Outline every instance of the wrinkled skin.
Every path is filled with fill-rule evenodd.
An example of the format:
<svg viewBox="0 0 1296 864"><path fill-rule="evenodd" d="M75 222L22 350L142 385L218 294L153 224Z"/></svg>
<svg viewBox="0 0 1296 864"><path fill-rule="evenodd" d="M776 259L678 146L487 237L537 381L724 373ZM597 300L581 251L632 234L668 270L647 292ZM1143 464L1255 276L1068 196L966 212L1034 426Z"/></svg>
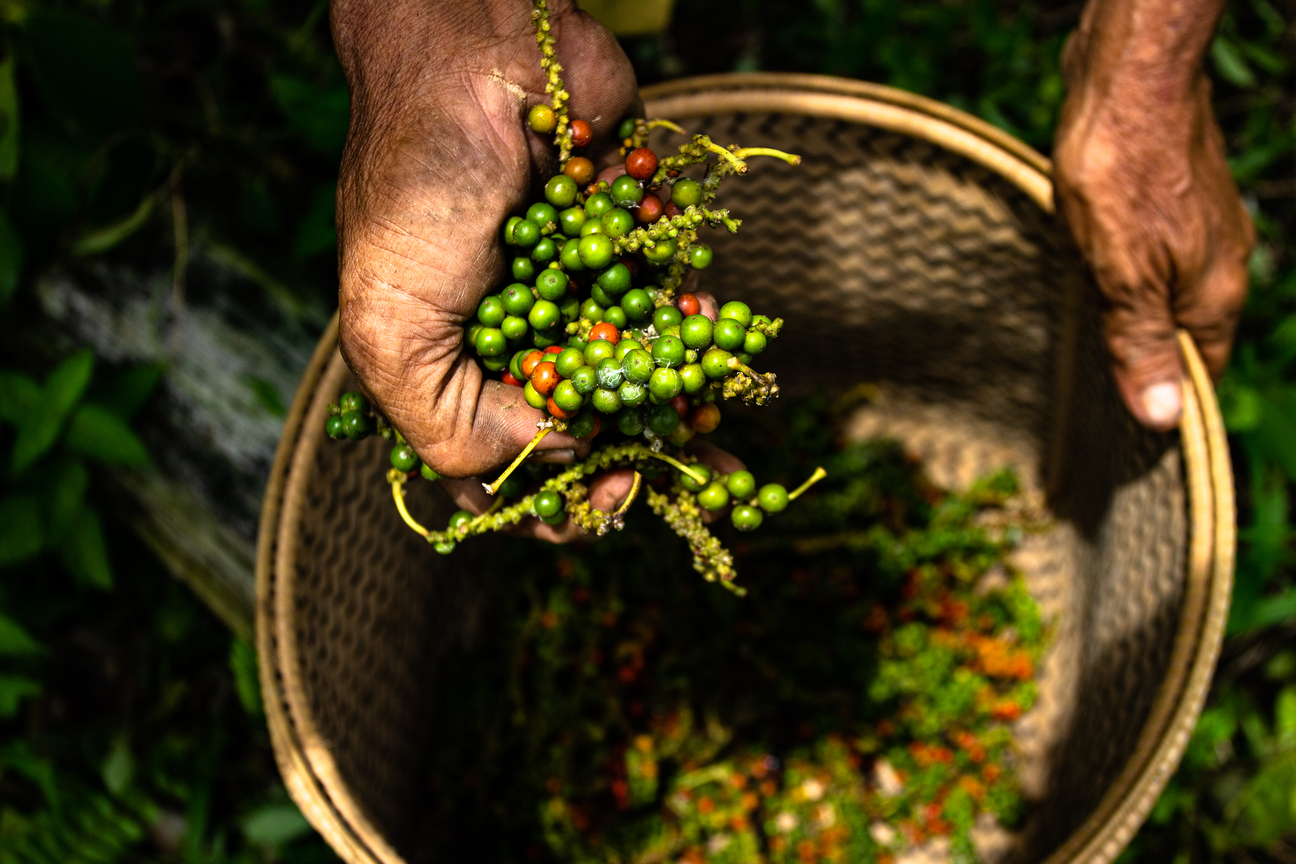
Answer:
<svg viewBox="0 0 1296 864"><path fill-rule="evenodd" d="M1068 92L1056 137L1055 164L1057 206L1091 268L1105 300L1104 326L1116 382L1129 409L1144 425L1161 430L1173 428L1180 416L1182 371L1176 329L1185 327L1195 340L1212 375L1223 373L1247 287L1246 263L1255 236L1226 163L1223 139L1210 107L1210 86L1201 64L1223 6L1219 0L1093 0L1063 58Z"/></svg>

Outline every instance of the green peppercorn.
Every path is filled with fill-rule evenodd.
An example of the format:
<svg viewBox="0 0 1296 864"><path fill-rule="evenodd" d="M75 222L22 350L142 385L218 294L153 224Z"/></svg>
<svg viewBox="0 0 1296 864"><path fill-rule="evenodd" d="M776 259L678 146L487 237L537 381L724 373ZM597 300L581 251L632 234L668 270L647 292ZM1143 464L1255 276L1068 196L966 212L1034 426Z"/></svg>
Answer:
<svg viewBox="0 0 1296 864"><path fill-rule="evenodd" d="M373 424L367 416L359 411L349 411L341 414L340 417L344 434L351 440L362 440L372 434Z"/></svg>
<svg viewBox="0 0 1296 864"><path fill-rule="evenodd" d="M590 287L590 298L603 308L609 307L615 303L615 299L610 296L596 283Z"/></svg>
<svg viewBox="0 0 1296 864"><path fill-rule="evenodd" d="M652 357L656 365L673 369L683 364L685 349L684 344L678 337L670 335L663 335L654 340L652 348Z"/></svg>
<svg viewBox="0 0 1296 864"><path fill-rule="evenodd" d="M621 434L633 437L643 431L644 426L643 422L643 418L639 416L639 411L634 408L622 408L617 414L616 418L617 424L617 428L621 430Z"/></svg>
<svg viewBox="0 0 1296 864"><path fill-rule="evenodd" d="M564 508L563 499L559 492L552 490L544 490L536 494L533 503L533 508L537 516L551 516L563 512Z"/></svg>
<svg viewBox="0 0 1296 864"><path fill-rule="evenodd" d="M708 484L713 473L711 467L703 463L698 462L689 466L693 471L701 475L706 479L700 483L689 474L685 472L681 472L679 478L681 485L687 490L694 493L699 492Z"/></svg>
<svg viewBox="0 0 1296 864"><path fill-rule="evenodd" d="M514 231L518 223L522 222L522 217L512 216L506 221L503 233L505 243L510 244L514 244Z"/></svg>
<svg viewBox="0 0 1296 864"><path fill-rule="evenodd" d="M597 368L603 359L613 358L615 350L613 344L606 340L599 339L591 341L585 350L584 354L586 363L591 366Z"/></svg>
<svg viewBox="0 0 1296 864"><path fill-rule="evenodd" d="M517 340L523 338L528 331L528 323L526 318L513 315L509 315L501 322L500 329L507 340Z"/></svg>
<svg viewBox="0 0 1296 864"><path fill-rule="evenodd" d="M363 394L356 391L350 391L343 394L339 399L339 413L344 414L350 412L362 412L367 411L369 407L369 403L367 399Z"/></svg>
<svg viewBox="0 0 1296 864"><path fill-rule="evenodd" d="M749 326L752 322L752 313L748 305L740 301L731 301L724 304L719 311L718 319L732 319L737 321L745 328Z"/></svg>
<svg viewBox="0 0 1296 864"><path fill-rule="evenodd" d="M750 531L759 527L763 520L763 514L760 508L745 504L740 504L733 509L731 516L734 526L740 531Z"/></svg>
<svg viewBox="0 0 1296 864"><path fill-rule="evenodd" d="M526 219L533 222L543 229L546 225L553 223L556 227L557 221L557 212L554 206L545 202L538 202L531 205L526 214Z"/></svg>
<svg viewBox="0 0 1296 864"><path fill-rule="evenodd" d="M535 302L528 315L528 321L532 327L539 331L547 330L557 324L561 316L559 308L554 302L544 299Z"/></svg>
<svg viewBox="0 0 1296 864"><path fill-rule="evenodd" d="M596 302L594 298L589 298L580 306L579 313L579 317L595 323L603 321L604 308Z"/></svg>
<svg viewBox="0 0 1296 864"><path fill-rule="evenodd" d="M622 307L613 305L603 310L603 321L611 324L619 330L624 329L628 323L626 316ZM618 348L620 344L618 341Z"/></svg>
<svg viewBox="0 0 1296 864"><path fill-rule="evenodd" d="M711 511L716 511L724 508L729 502L729 493L724 484L717 481L712 481L697 495L697 501L699 506Z"/></svg>
<svg viewBox="0 0 1296 864"><path fill-rule="evenodd" d="M561 299L566 295L569 283L569 278L563 271L555 269L546 269L536 278L536 289L542 299L555 302Z"/></svg>
<svg viewBox="0 0 1296 864"><path fill-rule="evenodd" d="M648 262L655 265L665 265L676 253L678 248L676 240L672 239L657 240L654 245L643 249L643 255Z"/></svg>
<svg viewBox="0 0 1296 864"><path fill-rule="evenodd" d="M547 201L556 208L563 208L570 207L574 202L578 193L578 185L573 179L563 174L559 174L552 177L546 184L544 192Z"/></svg>
<svg viewBox="0 0 1296 864"><path fill-rule="evenodd" d="M653 325L659 334L665 332L669 328L673 326L679 326L683 320L683 315L675 306L659 306L653 313Z"/></svg>
<svg viewBox="0 0 1296 864"><path fill-rule="evenodd" d="M499 488L497 494L505 499L518 497L524 490L525 486L525 482L519 474L515 473L506 478Z"/></svg>
<svg viewBox="0 0 1296 864"><path fill-rule="evenodd" d="M620 238L634 229L634 217L627 211L620 208L614 208L601 216L601 223L603 227L603 233L610 238Z"/></svg>
<svg viewBox="0 0 1296 864"><path fill-rule="evenodd" d="M588 217L596 219L615 208L615 203L610 195L604 192L599 192L589 196L585 203L584 208Z"/></svg>
<svg viewBox="0 0 1296 864"><path fill-rule="evenodd" d="M432 481L439 480L441 475L425 463L422 463L419 470L422 477L427 480Z"/></svg>
<svg viewBox="0 0 1296 864"><path fill-rule="evenodd" d="M636 126L635 118L628 117L622 120L617 127L617 138L620 140L631 138L634 134Z"/></svg>
<svg viewBox="0 0 1296 864"><path fill-rule="evenodd" d="M663 437L671 434L679 424L680 418L674 407L668 404L651 406L647 411L646 425L653 433Z"/></svg>
<svg viewBox="0 0 1296 864"><path fill-rule="evenodd" d="M398 444L391 450L389 460L392 467L401 473L409 473L413 471L420 465L421 461L411 446L406 443Z"/></svg>
<svg viewBox="0 0 1296 864"><path fill-rule="evenodd" d="M551 328L542 330L537 329L533 331L531 340L535 348L543 349L553 345L557 345L563 338L565 334L560 327L555 326Z"/></svg>
<svg viewBox="0 0 1296 864"><path fill-rule="evenodd" d="M581 304L577 296L568 293L560 302L560 311L563 323L567 324L576 320L580 317L580 310Z"/></svg>
<svg viewBox="0 0 1296 864"><path fill-rule="evenodd" d="M692 267L699 270L705 269L711 264L713 257L713 253L710 247L704 244L695 244L689 251L689 262Z"/></svg>
<svg viewBox="0 0 1296 864"><path fill-rule="evenodd" d="M684 392L690 395L698 393L708 385L708 379L699 363L691 363L680 367L679 372Z"/></svg>
<svg viewBox="0 0 1296 864"><path fill-rule="evenodd" d="M557 114L551 106L542 103L533 106L528 113L528 123L531 129L539 134L546 135L555 131L557 124Z"/></svg>
<svg viewBox="0 0 1296 864"><path fill-rule="evenodd" d="M560 512L551 516L543 516L539 517L542 522L551 526L557 526L563 524L567 518L565 511L560 511Z"/></svg>
<svg viewBox="0 0 1296 864"><path fill-rule="evenodd" d="M625 264L617 262L602 272L596 279L596 284L612 297L619 297L628 291L631 285L631 274L629 269Z"/></svg>
<svg viewBox="0 0 1296 864"><path fill-rule="evenodd" d="M558 353L553 361L558 375L564 378L570 378L576 370L585 364L584 354L579 350L569 347Z"/></svg>
<svg viewBox="0 0 1296 864"><path fill-rule="evenodd" d="M624 362L624 357L634 350L641 350L643 344L623 333L622 337L615 347L614 352L614 358L620 362ZM605 322L609 319L605 311Z"/></svg>
<svg viewBox="0 0 1296 864"><path fill-rule="evenodd" d="M570 380L562 380L556 386L552 395L554 403L565 412L574 412L579 410L584 403L584 396L578 391Z"/></svg>
<svg viewBox="0 0 1296 864"><path fill-rule="evenodd" d="M717 347L713 347L704 354L701 363L704 372L710 379L722 379L730 375L733 371L728 365L729 360L733 357L731 353Z"/></svg>
<svg viewBox="0 0 1296 864"><path fill-rule="evenodd" d="M620 364L612 357L608 357L601 360L596 367L598 386L602 388L613 389L618 388L624 379L624 375Z"/></svg>
<svg viewBox="0 0 1296 864"><path fill-rule="evenodd" d="M558 216L560 229L565 236L572 237L578 237L581 229L587 222L587 217L582 207L570 207L561 211Z"/></svg>
<svg viewBox="0 0 1296 864"><path fill-rule="evenodd" d="M592 407L603 414L612 414L621 410L624 405L616 389L609 389L599 386L590 397Z"/></svg>
<svg viewBox="0 0 1296 864"><path fill-rule="evenodd" d="M523 390L524 399L530 407L543 410L547 407L547 398L536 390L531 382L527 381L524 385Z"/></svg>
<svg viewBox="0 0 1296 864"><path fill-rule="evenodd" d="M717 321L714 327L713 334L714 341L716 346L726 351L738 351L743 348L747 331L740 322L731 318L724 318Z"/></svg>
<svg viewBox="0 0 1296 864"><path fill-rule="evenodd" d="M645 290L636 288L629 291L621 298L621 305L629 321L640 321L652 314L654 307L651 297Z"/></svg>
<svg viewBox="0 0 1296 864"><path fill-rule="evenodd" d="M469 511L463 510L459 510L452 514L448 522L446 531L457 534L472 522L475 517Z"/></svg>
<svg viewBox="0 0 1296 864"><path fill-rule="evenodd" d="M536 270L535 264L529 257L515 257L512 262L511 267L512 277L520 282L529 283L534 277Z"/></svg>
<svg viewBox="0 0 1296 864"><path fill-rule="evenodd" d="M434 543L433 547L436 552L443 555L452 553L456 547L456 542L453 540L441 540Z"/></svg>
<svg viewBox="0 0 1296 864"><path fill-rule="evenodd" d="M587 267L597 269L605 267L612 261L614 253L614 247L611 239L600 234L591 234L582 238L578 248L581 261Z"/></svg>
<svg viewBox="0 0 1296 864"><path fill-rule="evenodd" d="M595 416L590 410L585 410L568 422L567 432L577 439L589 438L599 426Z"/></svg>
<svg viewBox="0 0 1296 864"><path fill-rule="evenodd" d="M506 338L500 329L492 327L483 327L478 333L474 342L474 346L479 354L486 358L497 357L505 353L508 348Z"/></svg>
<svg viewBox="0 0 1296 864"><path fill-rule="evenodd" d="M741 499L749 499L755 491L756 487L754 475L750 471L740 470L729 475L726 481L727 488L734 498Z"/></svg>
<svg viewBox="0 0 1296 864"><path fill-rule="evenodd" d="M556 259L559 253L559 249L555 241L552 237L545 237L536 243L532 250L530 257L539 264L545 264Z"/></svg>
<svg viewBox="0 0 1296 864"><path fill-rule="evenodd" d="M642 405L647 400L648 394L647 388L643 385L626 379L617 389L617 393L621 400L624 406L635 407Z"/></svg>
<svg viewBox="0 0 1296 864"><path fill-rule="evenodd" d="M670 399L679 394L683 386L679 372L675 368L662 367L655 370L649 380L649 392L655 399L664 401Z"/></svg>
<svg viewBox="0 0 1296 864"><path fill-rule="evenodd" d="M340 415L331 415L326 419L325 430L328 437L334 440L339 440L345 437L344 425Z"/></svg>
<svg viewBox="0 0 1296 864"><path fill-rule="evenodd" d="M506 314L517 316L526 316L534 304L535 298L530 288L520 283L515 283L506 287L499 297Z"/></svg>
<svg viewBox="0 0 1296 864"><path fill-rule="evenodd" d="M604 235L604 229L600 218L591 218L581 227L579 237L582 238L595 234Z"/></svg>
<svg viewBox="0 0 1296 864"><path fill-rule="evenodd" d="M486 327L498 327L508 313L505 308L500 296L491 295L484 298L479 305L477 316L479 321Z"/></svg>
<svg viewBox="0 0 1296 864"><path fill-rule="evenodd" d="M611 182L611 197L618 206L627 207L639 204L644 196L644 191L639 182L627 174L618 177Z"/></svg>
<svg viewBox="0 0 1296 864"><path fill-rule="evenodd" d="M656 367L652 355L640 348L635 348L626 354L622 361L622 369L625 376L628 380L641 384L647 383Z"/></svg>
<svg viewBox="0 0 1296 864"><path fill-rule="evenodd" d="M698 181L687 178L683 178L675 182L671 190L671 201L678 207L682 209L701 204L703 196L703 187Z"/></svg>
<svg viewBox="0 0 1296 864"><path fill-rule="evenodd" d="M512 244L525 248L533 247L541 238L540 227L535 223L526 219L522 219L513 226L512 233Z"/></svg>
<svg viewBox="0 0 1296 864"><path fill-rule="evenodd" d="M503 355L492 357L483 357L480 362L483 367L488 371L495 372L502 371L507 365L507 356Z"/></svg>
<svg viewBox="0 0 1296 864"><path fill-rule="evenodd" d="M569 379L578 392L582 395L588 395L593 392L597 385L597 379L595 369L591 366L587 365L583 365L572 373Z"/></svg>
<svg viewBox="0 0 1296 864"><path fill-rule="evenodd" d="M709 318L701 314L693 314L684 319L680 325L680 336L684 344L690 349L705 349L712 343L713 323Z"/></svg>
<svg viewBox="0 0 1296 864"><path fill-rule="evenodd" d="M773 483L762 486L757 494L757 502L762 509L769 513L777 513L783 511L789 505L788 491L782 485Z"/></svg>
<svg viewBox="0 0 1296 864"><path fill-rule="evenodd" d="M767 337L759 331L752 329L746 330L743 346L743 352L751 355L755 355L761 353L767 345Z"/></svg>
<svg viewBox="0 0 1296 864"><path fill-rule="evenodd" d="M586 269L584 264L579 254L579 239L570 239L563 246L559 258L560 262L565 270L575 272Z"/></svg>

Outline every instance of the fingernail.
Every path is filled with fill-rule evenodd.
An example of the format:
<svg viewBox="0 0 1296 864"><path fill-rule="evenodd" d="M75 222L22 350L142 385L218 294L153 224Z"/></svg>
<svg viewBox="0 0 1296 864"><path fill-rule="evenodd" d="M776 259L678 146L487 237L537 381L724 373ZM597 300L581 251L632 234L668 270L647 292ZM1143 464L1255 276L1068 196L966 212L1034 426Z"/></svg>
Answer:
<svg viewBox="0 0 1296 864"><path fill-rule="evenodd" d="M1167 425L1177 421L1181 411L1181 392L1179 383L1164 382L1150 386L1144 390L1142 397L1143 405L1149 419L1159 425Z"/></svg>

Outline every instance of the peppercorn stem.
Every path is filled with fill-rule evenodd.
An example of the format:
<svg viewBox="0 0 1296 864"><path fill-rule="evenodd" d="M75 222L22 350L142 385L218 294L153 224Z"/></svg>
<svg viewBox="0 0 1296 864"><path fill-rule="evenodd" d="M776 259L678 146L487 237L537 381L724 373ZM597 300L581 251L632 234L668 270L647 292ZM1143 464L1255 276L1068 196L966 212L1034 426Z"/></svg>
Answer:
<svg viewBox="0 0 1296 864"><path fill-rule="evenodd" d="M801 161L801 157L795 154L791 154L771 148L763 147L751 147L737 150L733 155L739 159L744 160L752 156L768 156L782 160L791 165L799 165Z"/></svg>
<svg viewBox="0 0 1296 864"><path fill-rule="evenodd" d="M813 485L827 476L825 469L821 467L817 467L810 477L802 484L788 494L789 501L794 500L806 491Z"/></svg>
<svg viewBox="0 0 1296 864"><path fill-rule="evenodd" d="M641 487L642 481L642 475L639 471L634 471L632 486L626 497L621 504L611 516L612 519L623 515L633 503L637 496Z"/></svg>
<svg viewBox="0 0 1296 864"><path fill-rule="evenodd" d="M666 128L680 134L687 134L685 130L677 124L669 120L663 119L653 119L645 122L645 130L649 131L655 128Z"/></svg>
<svg viewBox="0 0 1296 864"><path fill-rule="evenodd" d="M544 437L552 431L553 426L546 426L538 429L536 434L517 457L492 484L482 483L488 494L493 496L507 479L523 462L530 454Z"/></svg>
<svg viewBox="0 0 1296 864"><path fill-rule="evenodd" d="M747 167L740 157L733 152L714 143L707 136L696 136L694 140L706 149L718 154L725 158L732 166L735 173L743 174L747 171Z"/></svg>
<svg viewBox="0 0 1296 864"><path fill-rule="evenodd" d="M391 485L393 498L399 513L404 522L417 533L424 538L428 538L431 532L419 523L409 514L404 501L404 477L399 480L392 480Z"/></svg>
<svg viewBox="0 0 1296 864"><path fill-rule="evenodd" d="M698 483L705 486L708 482L708 478L695 471L686 465L665 454L659 453L650 453L651 456L669 464L687 475Z"/></svg>

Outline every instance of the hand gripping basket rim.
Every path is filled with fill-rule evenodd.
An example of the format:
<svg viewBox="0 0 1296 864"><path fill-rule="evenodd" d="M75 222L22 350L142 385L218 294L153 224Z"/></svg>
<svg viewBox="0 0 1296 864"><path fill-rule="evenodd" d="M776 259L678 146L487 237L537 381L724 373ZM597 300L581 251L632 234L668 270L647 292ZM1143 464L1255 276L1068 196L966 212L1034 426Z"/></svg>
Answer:
<svg viewBox="0 0 1296 864"><path fill-rule="evenodd" d="M1180 344L1188 373L1180 431L1188 497L1190 533L1183 606L1166 674L1130 758L1088 818L1043 864L1110 864L1133 837L1178 765L1205 700L1222 643L1231 594L1236 536L1233 484L1227 441L1212 384L1191 338L1181 332ZM291 576L291 529L320 436L307 434L322 424L324 401L315 399L317 391L335 393L348 373L337 348L336 316L310 360L288 415L267 486L259 532L257 556L257 640L263 696L273 750L288 790L309 821L348 864L405 864L370 820L337 770L325 740L315 730L306 710L289 615L275 582ZM683 79L643 90L648 115L669 117L732 112L782 112L839 119L923 139L971 160L1011 181L1047 213L1053 210L1050 161L1014 137L948 105L885 86L824 76L791 74L729 74Z"/></svg>

